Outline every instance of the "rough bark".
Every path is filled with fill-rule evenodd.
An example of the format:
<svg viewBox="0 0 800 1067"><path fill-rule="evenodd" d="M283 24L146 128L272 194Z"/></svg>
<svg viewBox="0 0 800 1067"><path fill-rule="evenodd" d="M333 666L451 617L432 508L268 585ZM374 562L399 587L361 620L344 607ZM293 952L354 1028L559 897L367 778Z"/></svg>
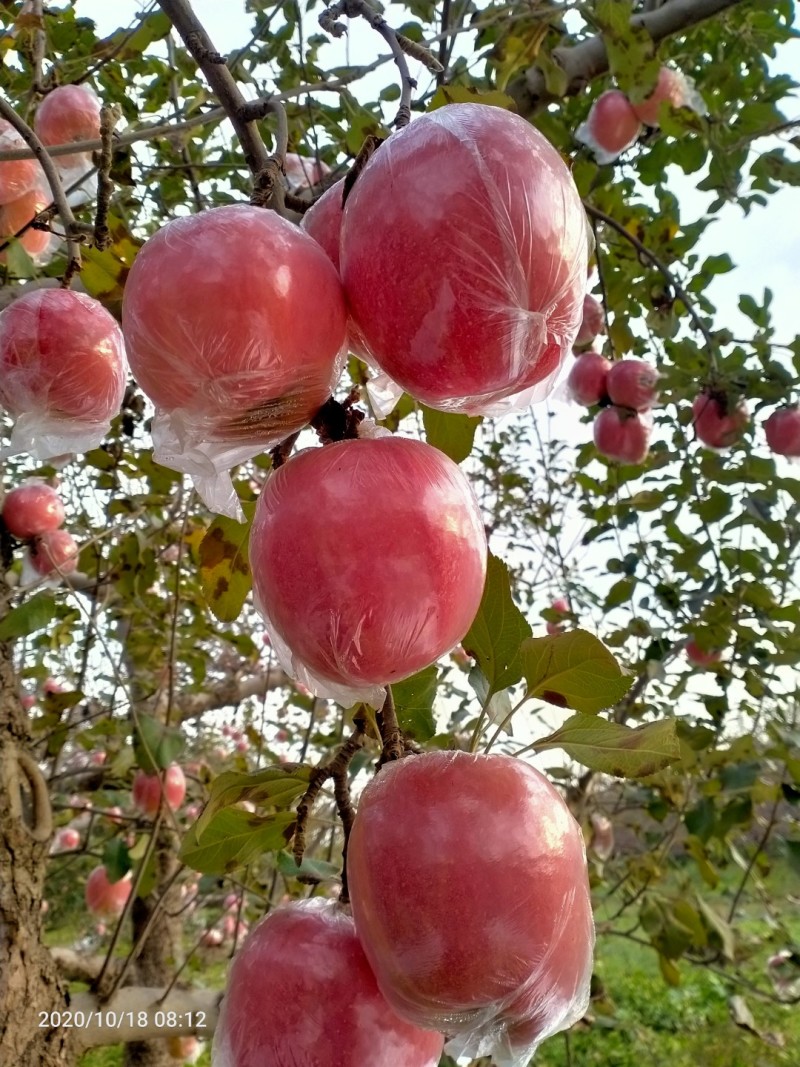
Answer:
<svg viewBox="0 0 800 1067"><path fill-rule="evenodd" d="M631 23L645 28L655 43L688 30L698 24L751 0L670 0L657 9L634 16ZM554 49L551 58L566 72L565 96L575 95L594 79L608 70L608 58L602 37L598 35L576 45ZM538 66L532 66L510 85L509 90L521 115L530 118L543 107L558 100L558 96L548 91L542 71Z"/></svg>
<svg viewBox="0 0 800 1067"><path fill-rule="evenodd" d="M10 646L0 643L0 831L0 1064L18 1067L71 1067L75 1059L73 1031L39 1024L66 1006L66 987L47 948L41 942L41 904L49 837L42 834L42 813L34 806L32 794L19 770L19 757L28 753L29 723L18 699Z"/></svg>

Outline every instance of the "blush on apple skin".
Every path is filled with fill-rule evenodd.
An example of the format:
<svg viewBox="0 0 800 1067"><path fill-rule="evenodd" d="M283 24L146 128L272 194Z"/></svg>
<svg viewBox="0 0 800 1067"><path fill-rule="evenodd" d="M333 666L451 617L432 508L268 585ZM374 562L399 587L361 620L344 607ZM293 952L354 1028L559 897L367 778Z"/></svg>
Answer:
<svg viewBox="0 0 800 1067"><path fill-rule="evenodd" d="M720 662L722 654L720 649L702 649L694 637L686 641L685 650L687 658L692 665L704 668L712 666Z"/></svg>
<svg viewBox="0 0 800 1067"><path fill-rule="evenodd" d="M125 287L122 319L131 370L140 386L161 412L181 411L201 440L259 442L261 451L306 425L330 394L340 374L346 329L346 309L340 281L328 257L313 239L275 213L246 205L229 205L170 221L146 242L135 261Z"/></svg>
<svg viewBox="0 0 800 1067"><path fill-rule="evenodd" d="M617 361L610 368L606 384L609 397L614 404L640 412L649 410L658 400L658 372L652 365L641 359L630 358Z"/></svg>
<svg viewBox="0 0 800 1067"><path fill-rule="evenodd" d="M0 206L0 245L18 233L50 204L50 194L42 187L38 185L15 200ZM25 250L31 257L41 256L51 244L52 235L48 231L28 227L18 239ZM1 252L0 262L6 262L6 252Z"/></svg>
<svg viewBox="0 0 800 1067"><path fill-rule="evenodd" d="M590 407L598 404L607 397L607 380L612 366L611 362L597 352L589 351L578 356L569 373L566 384L570 396L576 403Z"/></svg>
<svg viewBox="0 0 800 1067"><path fill-rule="evenodd" d="M127 378L127 367L122 334L114 318L94 298L66 289L44 289L22 296L0 313L0 403L13 415L36 413L57 416L72 422L106 423L119 411Z"/></svg>
<svg viewBox="0 0 800 1067"><path fill-rule="evenodd" d="M34 540L30 552L30 561L35 571L39 574L46 577L58 574L69 574L74 572L78 567L79 549L77 543L67 531L60 529L45 532Z"/></svg>
<svg viewBox="0 0 800 1067"><path fill-rule="evenodd" d="M37 482L32 482L14 488L7 493L2 503L2 518L8 531L12 536L21 540L26 540L57 529L62 525L65 519L65 510L59 494L48 484Z"/></svg>
<svg viewBox="0 0 800 1067"><path fill-rule="evenodd" d="M317 898L275 909L251 931L233 960L214 1040L213 1061L228 1067L284 1067L313 1064L328 1067L437 1067L444 1042L440 1034L416 1028L397 1016L382 996L356 936L352 920L339 904Z"/></svg>
<svg viewBox="0 0 800 1067"><path fill-rule="evenodd" d="M349 842L346 871L357 934L383 993L398 1013L418 1025L466 1036L458 1052L475 1054L481 1040L494 1037L496 1049L511 1041L529 1047L581 1017L588 1003L594 934L583 833L561 797L544 777L521 760L502 755L476 755L453 750L408 757L384 767L363 792Z"/></svg>
<svg viewBox="0 0 800 1067"><path fill-rule="evenodd" d="M250 560L257 603L270 629L291 652L286 668L295 675L303 667L318 681L365 691L405 678L435 661L458 643L472 624L483 592L486 562L486 540L479 506L465 475L447 456L425 443L389 435L372 439L348 440L298 453L270 477L259 500L250 538Z"/></svg>
<svg viewBox="0 0 800 1067"><path fill-rule="evenodd" d="M593 436L596 449L605 457L616 462L638 465L644 462L648 455L651 427L638 413L632 413L625 409L612 406L604 409L596 416L593 426Z"/></svg>
<svg viewBox="0 0 800 1067"><path fill-rule="evenodd" d="M21 160L0 162L0 205L5 205L18 199L34 188L40 180L42 174L41 167L34 158ZM0 151L23 149L27 147L24 140L11 123L4 119L0 119Z"/></svg>
<svg viewBox="0 0 800 1067"><path fill-rule="evenodd" d="M692 409L693 425L698 440L708 447L721 451L730 447L739 441L749 421L749 415L744 401L736 402L709 392L704 392L695 398Z"/></svg>
<svg viewBox="0 0 800 1067"><path fill-rule="evenodd" d="M419 118L390 137L370 159L351 192L344 210L341 238L341 272L350 309L378 366L415 398L437 409L478 414L491 413L502 402L540 386L543 394L571 348L580 323L588 257L586 221L578 192L558 152L530 123L505 110L478 104L451 104Z"/></svg>
<svg viewBox="0 0 800 1067"><path fill-rule="evenodd" d="M88 877L85 889L85 898L88 910L93 914L100 916L119 916L123 910L131 891L132 883L130 872L117 882L110 882L105 866L101 866L94 869Z"/></svg>

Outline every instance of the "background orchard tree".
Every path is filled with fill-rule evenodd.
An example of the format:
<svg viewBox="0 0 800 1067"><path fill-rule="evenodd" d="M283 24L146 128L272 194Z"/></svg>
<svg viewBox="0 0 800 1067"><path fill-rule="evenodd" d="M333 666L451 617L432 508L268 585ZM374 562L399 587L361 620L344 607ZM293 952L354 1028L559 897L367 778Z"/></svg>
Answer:
<svg viewBox="0 0 800 1067"><path fill-rule="evenodd" d="M504 420L438 413L403 395L383 425L441 448L466 471L479 495L491 551L484 601L461 649L394 689L399 726L414 744L434 748L481 746L535 757L566 796L588 843L598 941L591 1011L573 1030L544 1044L536 1060L545 1064L789 1064L797 1061L800 732L798 716L800 485L794 467L800 340L775 327L773 293L737 269L728 248L730 219L758 243L760 209L799 183L791 0L589 0L585 4L395 2L380 21L365 4L197 4L197 12L235 8L243 29L236 49L220 57L187 0L111 6L122 24L109 34L86 16L90 3L0 2L0 115L39 151L48 180L17 213L0 205L0 307L63 281L97 299L119 320L128 273L143 242L172 218L247 200L295 220L402 119L468 100L514 111L543 131L569 164L596 240L588 282L597 319L580 345L613 361L638 357L658 369L660 402L645 414L620 418L595 380L607 437L639 418L652 422L647 457L633 466L602 458L591 438L600 410L566 403L566 391ZM182 475L153 461L149 404L131 380L109 432L73 453L40 462L27 450L3 457L0 499L31 477L57 488L66 515L48 534L68 533L80 546L77 571L52 580L34 569L22 527L0 522L0 1062L31 1067L180 1063L179 1035L213 1030L228 957L248 924L281 899L339 892L342 840L332 785L362 787L381 749L369 716L313 696L282 673L252 604L246 539L262 484L293 445L242 462L233 479L246 523L212 514ZM603 166L575 135L597 98L617 88L648 122L629 149ZM317 429L331 437L368 409L384 386L354 354L344 373ZM84 139L84 118L58 132L55 88L86 86L103 135ZM136 806L134 778L162 773L175 762L185 771L186 799ZM664 63L692 78L704 106L673 108L648 103ZM1 127L0 192L12 166L30 166L32 150ZM712 300L725 274L747 326L734 329ZM220 283L219 301L235 300L246 257ZM117 1011L81 1028L66 1026L66 1012ZM3 415L3 447L11 441L12 411ZM310 770L331 759L331 781Z"/></svg>

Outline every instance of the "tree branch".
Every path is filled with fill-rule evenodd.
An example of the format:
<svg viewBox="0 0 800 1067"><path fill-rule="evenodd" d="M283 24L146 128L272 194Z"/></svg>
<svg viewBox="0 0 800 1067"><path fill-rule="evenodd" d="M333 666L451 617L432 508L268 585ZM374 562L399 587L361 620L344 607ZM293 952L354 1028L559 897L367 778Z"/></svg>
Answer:
<svg viewBox="0 0 800 1067"><path fill-rule="evenodd" d="M700 23L748 0L670 0L660 8L633 17L630 24L645 28L655 43L688 30ZM598 35L577 45L553 49L551 58L566 74L566 87L563 96L578 94L590 81L609 70L608 56L602 36ZM547 104L558 100L559 96L547 90L542 69L533 65L507 89L514 99L520 114L529 118Z"/></svg>

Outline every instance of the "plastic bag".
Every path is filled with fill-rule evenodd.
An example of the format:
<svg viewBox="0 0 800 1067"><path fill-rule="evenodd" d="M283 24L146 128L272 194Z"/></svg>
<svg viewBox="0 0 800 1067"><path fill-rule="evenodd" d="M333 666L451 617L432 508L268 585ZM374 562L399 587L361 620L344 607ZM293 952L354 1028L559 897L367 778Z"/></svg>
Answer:
<svg viewBox="0 0 800 1067"><path fill-rule="evenodd" d="M639 120L649 126L658 127L660 109L662 102L668 102L671 107L687 107L702 115L708 112L704 101L695 87L693 80L679 71L667 66L661 66L656 85L651 94L638 104L632 102L632 107Z"/></svg>
<svg viewBox="0 0 800 1067"><path fill-rule="evenodd" d="M215 1067L251 1067L255 1064L292 1064L307 1067L437 1067L443 1044L442 1035L417 1029L398 1017L382 997L357 939L352 919L345 908L332 901L316 898L277 907L252 929L233 960L216 1030L212 1056Z"/></svg>
<svg viewBox="0 0 800 1067"><path fill-rule="evenodd" d="M69 452L81 452L97 446L109 430L111 419L119 412L128 373L122 334L117 323L96 299L66 289L42 289L21 297L0 313L0 404L16 417L9 445L0 450L0 459L26 451L42 460Z"/></svg>
<svg viewBox="0 0 800 1067"><path fill-rule="evenodd" d="M289 152L285 154L284 165L284 171L290 192L298 193L317 184L330 172L330 168L324 161L315 159L294 153Z"/></svg>
<svg viewBox="0 0 800 1067"><path fill-rule="evenodd" d="M59 242L53 234L46 230L36 229L30 226L26 229L27 224L45 209L52 202L48 189L37 185L34 189L24 194L20 198L0 206L0 246L15 238L15 235L24 230L17 239L25 251L36 265L42 266L49 262ZM7 262L7 249L0 253L0 262Z"/></svg>
<svg viewBox="0 0 800 1067"><path fill-rule="evenodd" d="M613 88L602 93L592 104L586 121L579 126L575 134L576 140L585 145L592 151L598 164L605 165L614 161L636 142L642 131L642 125L625 93Z"/></svg>
<svg viewBox="0 0 800 1067"><path fill-rule="evenodd" d="M455 751L410 756L386 765L363 792L349 840L347 862L348 885L357 934L383 994L398 1014L417 1025L449 1034L446 1049L452 1057L491 1055L497 1065L526 1065L542 1040L580 1020L588 1006L594 942L594 930L583 834L562 798L545 777L521 760L502 755L479 755Z"/></svg>
<svg viewBox="0 0 800 1067"><path fill-rule="evenodd" d="M156 462L190 474L205 504L223 514L243 518L229 475L230 468L272 447L307 424L329 396L340 375L345 353L346 309L338 275L316 242L273 212L245 205L232 205L173 220L156 233L137 254L124 291L123 329L133 376L156 407L153 429Z"/></svg>
<svg viewBox="0 0 800 1067"><path fill-rule="evenodd" d="M100 136L100 120L101 102L88 86L71 84L57 87L47 94L38 106L34 120L34 129L44 145L52 146L87 140L98 140ZM85 159L84 152L73 155L54 156L55 163L62 169L67 169L80 165Z"/></svg>
<svg viewBox="0 0 800 1067"><path fill-rule="evenodd" d="M348 707L360 699L379 707L385 696L385 685L405 678L428 666L460 642L475 617L483 591L486 562L486 540L479 506L464 473L444 454L422 442L389 435L361 440L347 440L298 453L270 476L259 499L250 539L250 559L255 600L284 671L318 695L334 698Z"/></svg>
<svg viewBox="0 0 800 1067"><path fill-rule="evenodd" d="M587 223L579 194L557 150L527 121L501 109L478 104L453 104L419 118L390 137L372 157L354 185L344 211L341 242L341 272L350 309L378 366L415 398L440 410L489 415L529 404L547 395L579 327L588 263Z"/></svg>
<svg viewBox="0 0 800 1067"><path fill-rule="evenodd" d="M326 191L303 216L301 226L323 249L339 273L340 270L340 242L343 211L342 199L344 183L343 178ZM366 385L367 398L374 414L379 418L387 418L402 395L403 389L378 368L375 360L370 353L365 340L353 317L348 315L347 342L349 351L355 354L372 369L373 374Z"/></svg>
<svg viewBox="0 0 800 1067"><path fill-rule="evenodd" d="M34 158L21 160L12 160L0 162L0 205L14 201L33 189L42 178L41 166ZM28 148L27 144L10 122L0 118L0 151L8 151Z"/></svg>

